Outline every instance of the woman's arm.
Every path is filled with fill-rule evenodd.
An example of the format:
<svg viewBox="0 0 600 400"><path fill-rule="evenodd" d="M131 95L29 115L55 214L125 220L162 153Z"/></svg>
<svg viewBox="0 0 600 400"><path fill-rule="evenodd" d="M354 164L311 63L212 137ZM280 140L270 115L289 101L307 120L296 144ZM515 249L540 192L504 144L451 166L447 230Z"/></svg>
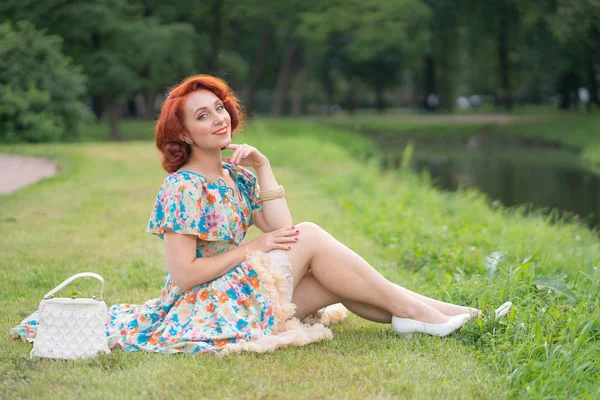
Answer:
<svg viewBox="0 0 600 400"><path fill-rule="evenodd" d="M255 211L253 217L254 225L264 232L269 232L292 225L292 218L285 197L267 201L261 203L262 212ZM267 160L265 163L255 169L258 182L262 191L274 189L279 186L269 163Z"/></svg>
<svg viewBox="0 0 600 400"><path fill-rule="evenodd" d="M181 288L182 292L186 291L192 287L215 279L225 274L245 259L247 251L251 250L248 245L250 242L243 244L223 253L213 256L201 258L196 258L196 252L197 236L193 235L181 234L170 231L166 231L164 235L164 243L167 265L173 283Z"/></svg>
<svg viewBox="0 0 600 400"><path fill-rule="evenodd" d="M258 238L240 245L223 253L213 256L197 258L196 253L197 236L177 233L170 230L164 232L164 244L168 270L174 284L180 287L183 293L194 286L208 282L224 275L240 263L245 260L247 252L254 250L260 250L264 252L270 251L275 249L288 250L298 234L298 230L286 227L264 235Z"/></svg>
<svg viewBox="0 0 600 400"><path fill-rule="evenodd" d="M225 148L235 150L230 158L224 160L244 167L252 167L255 171L260 189L263 191L275 189L279 186L272 171L269 160L257 149L247 144L230 144ZM288 207L285 198L279 198L262 203L262 212L255 211L253 217L254 224L262 231L266 233L288 226L292 225L292 218Z"/></svg>

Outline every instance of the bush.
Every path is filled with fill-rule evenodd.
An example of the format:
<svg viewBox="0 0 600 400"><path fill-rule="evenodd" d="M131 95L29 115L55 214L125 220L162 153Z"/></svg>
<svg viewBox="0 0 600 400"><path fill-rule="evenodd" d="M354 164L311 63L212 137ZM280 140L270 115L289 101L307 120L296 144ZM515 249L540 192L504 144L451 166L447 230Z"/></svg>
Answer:
<svg viewBox="0 0 600 400"><path fill-rule="evenodd" d="M80 134L84 125L92 115L83 102L82 97L85 93L85 79L78 67L71 64L70 59L61 53L62 39L57 36L45 36L43 31L37 31L31 23L23 21L14 26L9 22L0 25L0 142L11 142L66 141L76 139Z"/></svg>

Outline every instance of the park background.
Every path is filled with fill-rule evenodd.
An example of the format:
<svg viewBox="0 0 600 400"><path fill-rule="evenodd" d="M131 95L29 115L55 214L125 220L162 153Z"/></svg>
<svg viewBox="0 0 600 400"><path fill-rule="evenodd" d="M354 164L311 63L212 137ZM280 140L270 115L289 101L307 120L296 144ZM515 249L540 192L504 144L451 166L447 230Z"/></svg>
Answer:
<svg viewBox="0 0 600 400"><path fill-rule="evenodd" d="M596 0L448 0L216 1L172 3L134 0L59 1L5 0L0 4L0 153L47 158L57 166L58 175L0 198L0 268L1 290L0 389L7 398L159 398L175 393L183 396L257 398L597 398L600 369L600 240L598 232L600 209L600 2ZM70 362L29 360L30 344L12 341L7 332L35 309L44 293L72 274L86 270L101 273L107 282L106 303L141 303L158 295L166 270L160 241L144 232L156 192L165 177L154 142L153 122L170 87L194 73L209 73L225 79L237 93L251 121L233 141L251 143L269 158L296 221L309 220L321 225L395 282L430 296L489 310L509 299L517 306L506 320L477 319L448 339L424 337L405 342L387 327L352 317L335 328L333 341L259 355L189 357L116 351L89 361ZM88 297L96 289L92 282L77 284L77 293Z"/></svg>

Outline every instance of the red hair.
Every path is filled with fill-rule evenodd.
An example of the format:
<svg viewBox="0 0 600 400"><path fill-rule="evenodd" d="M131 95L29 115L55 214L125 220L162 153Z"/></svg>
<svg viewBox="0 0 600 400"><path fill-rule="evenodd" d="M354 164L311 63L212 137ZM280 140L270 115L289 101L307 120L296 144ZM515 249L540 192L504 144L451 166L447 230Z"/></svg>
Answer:
<svg viewBox="0 0 600 400"><path fill-rule="evenodd" d="M170 173L177 170L186 163L191 154L191 146L183 141L185 129L184 120L184 113L185 97L193 91L204 89L211 91L222 101L231 118L231 128L232 134L241 129L246 119L245 114L236 96L226 82L218 78L208 75L195 75L186 79L171 90L162 107L160 115L157 121L155 130L156 140L156 146L163 156L162 165L165 170Z"/></svg>

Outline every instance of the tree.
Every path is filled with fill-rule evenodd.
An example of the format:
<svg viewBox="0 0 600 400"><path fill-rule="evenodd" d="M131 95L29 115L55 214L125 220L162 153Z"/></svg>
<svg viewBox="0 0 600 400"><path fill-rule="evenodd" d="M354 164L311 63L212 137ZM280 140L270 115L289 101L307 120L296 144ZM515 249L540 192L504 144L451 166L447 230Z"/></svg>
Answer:
<svg viewBox="0 0 600 400"><path fill-rule="evenodd" d="M404 0L391 2L383 0L351 1L336 0L322 3L320 7L304 14L301 30L303 36L309 40L318 48L322 48L322 53L329 62L330 67L334 62L348 80L359 79L372 87L378 99L379 110L384 109L383 94L385 87L399 82L399 72L406 68L414 68L418 66L428 38L427 23L430 16L429 9L419 0ZM350 84L349 89L350 109L355 98L354 85Z"/></svg>
<svg viewBox="0 0 600 400"><path fill-rule="evenodd" d="M512 109L514 102L513 94L512 69L513 65L512 58L512 50L517 42L516 39L519 35L520 21L519 2L512 0L482 1L473 0L467 0L467 12L473 32L483 34L491 38L494 44L497 62L497 72L499 91L498 97L500 104L502 104L506 110Z"/></svg>
<svg viewBox="0 0 600 400"><path fill-rule="evenodd" d="M83 125L88 121L91 115L82 100L85 90L85 79L78 67L73 65L70 59L61 53L62 41L60 37L53 35L45 36L43 31L37 31L31 23L23 21L13 26L9 21L0 25L0 141L11 142L23 141L32 142L66 140L76 139L81 134Z"/></svg>
<svg viewBox="0 0 600 400"><path fill-rule="evenodd" d="M174 69L184 69L189 63L190 53L188 44L193 40L193 31L178 25L159 25L156 20L144 18L144 9L139 5L126 0L98 0L91 2L80 0L67 1L59 0L49 0L45 3L46 7L40 7L34 0L5 0L0 11L0 19L31 20L37 27L46 28L51 33L60 35L63 39L65 51L77 64L81 65L87 77L87 92L92 98L92 105L98 119L105 114L111 129L111 139L116 140L124 139L119 129L120 107L123 101L146 87L154 78L141 79L142 71L148 70L148 64L165 59L172 61L170 67ZM150 43L147 38L151 38L156 42Z"/></svg>
<svg viewBox="0 0 600 400"><path fill-rule="evenodd" d="M600 108L600 101L598 92L599 88L597 78L600 61L600 0L580 0L576 1L558 0L550 5L555 5L554 12L547 17L554 34L560 42L572 49L578 56L583 74L590 93L589 109L594 103Z"/></svg>
<svg viewBox="0 0 600 400"><path fill-rule="evenodd" d="M458 80L460 45L460 34L461 23L459 19L462 12L462 0L425 0L431 11L431 17L429 23L430 39L427 53L423 60L424 74L424 98L431 94L438 95L440 107L449 111L453 108L456 88Z"/></svg>

